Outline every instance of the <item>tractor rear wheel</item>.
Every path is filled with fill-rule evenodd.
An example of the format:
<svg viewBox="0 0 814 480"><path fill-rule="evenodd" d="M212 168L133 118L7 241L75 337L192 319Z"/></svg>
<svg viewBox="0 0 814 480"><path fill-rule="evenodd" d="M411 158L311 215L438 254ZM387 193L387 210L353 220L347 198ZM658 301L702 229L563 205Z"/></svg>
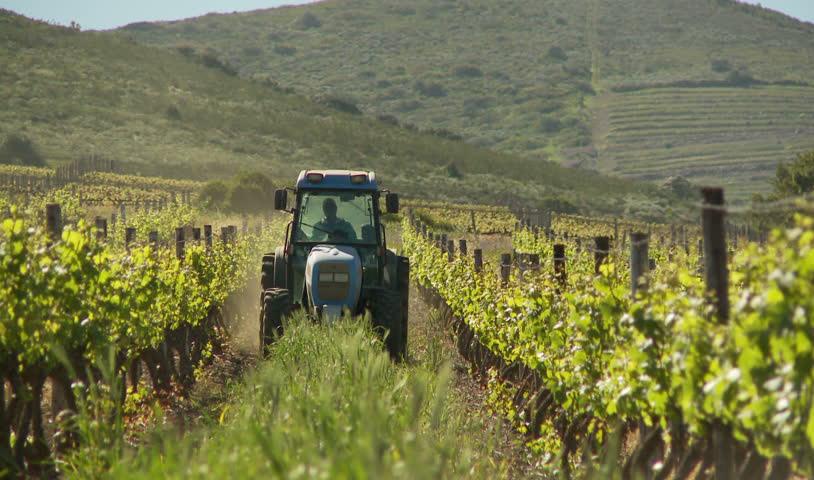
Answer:
<svg viewBox="0 0 814 480"><path fill-rule="evenodd" d="M283 332L283 320L288 317L291 309L290 296L288 289L272 288L264 291L262 297L262 306L260 318L260 351L262 356L265 356L267 348L274 342L276 338L282 336Z"/></svg>
<svg viewBox="0 0 814 480"><path fill-rule="evenodd" d="M407 340L406 335L406 314L403 310L402 296L399 291L389 290L378 290L371 300L371 312L373 320L373 328L383 336L385 332L389 332L384 341L386 349L393 360L401 361L406 359Z"/></svg>

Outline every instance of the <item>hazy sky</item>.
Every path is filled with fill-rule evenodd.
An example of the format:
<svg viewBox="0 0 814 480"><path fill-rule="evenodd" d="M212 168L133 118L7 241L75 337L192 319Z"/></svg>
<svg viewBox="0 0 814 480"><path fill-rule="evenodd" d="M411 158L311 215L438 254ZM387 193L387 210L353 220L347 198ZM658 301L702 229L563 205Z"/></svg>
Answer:
<svg viewBox="0 0 814 480"><path fill-rule="evenodd" d="M173 20L198 16L212 12L223 12L244 11L296 4L309 3L310 0L0 0L0 8L8 9L33 18L65 24L75 21L81 25L83 29L110 29L138 21Z"/></svg>
<svg viewBox="0 0 814 480"><path fill-rule="evenodd" d="M224 12L241 11L272 7L289 4L309 3L309 0L118 0L0 0L0 7L12 10L30 17L66 24L76 20L84 29L109 29L137 21L154 20L172 20L197 16L211 12ZM746 0L752 3L758 3L814 23L814 0Z"/></svg>

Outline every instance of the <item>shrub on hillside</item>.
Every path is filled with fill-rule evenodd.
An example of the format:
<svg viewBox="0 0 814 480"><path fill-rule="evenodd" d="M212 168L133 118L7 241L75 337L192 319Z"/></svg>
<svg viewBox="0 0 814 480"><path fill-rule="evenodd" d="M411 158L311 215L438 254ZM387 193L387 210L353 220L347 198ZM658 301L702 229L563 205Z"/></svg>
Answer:
<svg viewBox="0 0 814 480"><path fill-rule="evenodd" d="M549 48L549 49L546 55L547 58L558 61L564 61L568 59L566 52L561 47L557 46L553 46Z"/></svg>
<svg viewBox="0 0 814 480"><path fill-rule="evenodd" d="M5 164L42 167L45 166L45 161L31 140L22 135L16 134L9 134L0 148L0 163Z"/></svg>
<svg viewBox="0 0 814 480"><path fill-rule="evenodd" d="M428 97L435 98L439 98L446 97L448 94L445 88L441 85L437 83L426 83L422 81L417 81L415 85L416 90L421 94Z"/></svg>
<svg viewBox="0 0 814 480"><path fill-rule="evenodd" d="M750 86L758 82L756 80L752 75L745 71L740 69L731 72L727 77L727 82L733 86L744 87Z"/></svg>
<svg viewBox="0 0 814 480"><path fill-rule="evenodd" d="M395 106L395 110L400 113L405 113L412 112L419 109L423 107L423 105L420 101L414 100L408 100L404 101L401 101Z"/></svg>
<svg viewBox="0 0 814 480"><path fill-rule="evenodd" d="M540 120L539 129L540 133L546 133L550 134L559 132L562 128L562 124L560 120L553 116L545 116Z"/></svg>
<svg viewBox="0 0 814 480"><path fill-rule="evenodd" d="M294 47L283 45L278 45L273 48L274 52L282 56L293 56L298 50Z"/></svg>
<svg viewBox="0 0 814 480"><path fill-rule="evenodd" d="M220 59L214 51L208 51L201 54L200 61L206 67L218 70L230 76L237 76L237 70L226 62Z"/></svg>
<svg viewBox="0 0 814 480"><path fill-rule="evenodd" d="M724 59L716 59L712 60L710 64L711 70L717 73L724 73L728 72L732 70L732 66L728 60Z"/></svg>
<svg viewBox="0 0 814 480"><path fill-rule="evenodd" d="M445 167L447 175L451 178L460 179L464 176L458 167L455 162L450 162Z"/></svg>
<svg viewBox="0 0 814 480"><path fill-rule="evenodd" d="M166 110L165 114L168 119L174 121L181 121L182 117L181 113L177 106L171 104Z"/></svg>
<svg viewBox="0 0 814 480"><path fill-rule="evenodd" d="M316 102L338 111L355 115L360 115L363 113L352 100L335 95L323 95L316 98Z"/></svg>
<svg viewBox="0 0 814 480"><path fill-rule="evenodd" d="M477 66L467 65L462 65L454 68L453 73L456 77L461 78L479 78L483 76L483 72Z"/></svg>
<svg viewBox="0 0 814 480"><path fill-rule="evenodd" d="M376 117L380 122L394 126L399 126L399 122L397 118L395 116L388 114L380 114Z"/></svg>
<svg viewBox="0 0 814 480"><path fill-rule="evenodd" d="M254 57L256 57L262 55L263 51L261 48L254 46L250 46L248 47L244 47L243 50L243 54L247 56Z"/></svg>
<svg viewBox="0 0 814 480"><path fill-rule="evenodd" d="M465 113L472 114L485 109L489 107L492 102L492 98L488 97L479 96L479 97L468 98L464 100L463 105Z"/></svg>
<svg viewBox="0 0 814 480"><path fill-rule="evenodd" d="M429 134L441 138L449 140L458 141L462 141L464 137L447 129L443 128L429 128L422 131L422 133Z"/></svg>
<svg viewBox="0 0 814 480"><path fill-rule="evenodd" d="M310 12L306 12L298 21L299 26L303 29L309 29L318 28L322 26L322 24L318 17L314 14Z"/></svg>
<svg viewBox="0 0 814 480"><path fill-rule="evenodd" d="M179 45L175 47L178 52L182 55L188 58L192 58L195 56L196 52L195 48L193 46L189 45Z"/></svg>

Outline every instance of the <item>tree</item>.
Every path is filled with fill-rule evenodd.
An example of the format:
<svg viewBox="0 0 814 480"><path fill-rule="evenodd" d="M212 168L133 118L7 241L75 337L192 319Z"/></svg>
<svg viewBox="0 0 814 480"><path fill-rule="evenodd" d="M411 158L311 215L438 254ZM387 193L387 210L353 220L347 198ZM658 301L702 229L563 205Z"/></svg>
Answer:
<svg viewBox="0 0 814 480"><path fill-rule="evenodd" d="M45 166L45 160L36 148L32 141L23 135L15 134L10 134L0 148L0 163L5 164L42 167Z"/></svg>
<svg viewBox="0 0 814 480"><path fill-rule="evenodd" d="M269 177L262 173L258 172L251 172L249 173L242 173L238 175L229 193L229 205L231 209L236 212L247 213L257 213L269 210L273 207L275 186Z"/></svg>
<svg viewBox="0 0 814 480"><path fill-rule="evenodd" d="M774 182L775 195L780 198L784 197L804 195L814 191L814 150L797 156L796 160L788 164L782 164L778 165Z"/></svg>
<svg viewBox="0 0 814 480"><path fill-rule="evenodd" d="M201 189L200 198L203 203L211 208L215 208L219 209L224 206L229 192L229 188L227 184L220 180L216 181L210 181Z"/></svg>

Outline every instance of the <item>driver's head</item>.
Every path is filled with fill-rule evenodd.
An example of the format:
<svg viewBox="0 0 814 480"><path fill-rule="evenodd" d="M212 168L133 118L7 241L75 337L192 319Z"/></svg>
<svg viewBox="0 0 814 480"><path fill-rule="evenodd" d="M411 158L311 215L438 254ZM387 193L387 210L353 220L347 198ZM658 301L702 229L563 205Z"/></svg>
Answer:
<svg viewBox="0 0 814 480"><path fill-rule="evenodd" d="M327 219L332 220L336 219L337 210L337 206L335 201L331 197L324 200L322 205L323 211Z"/></svg>

